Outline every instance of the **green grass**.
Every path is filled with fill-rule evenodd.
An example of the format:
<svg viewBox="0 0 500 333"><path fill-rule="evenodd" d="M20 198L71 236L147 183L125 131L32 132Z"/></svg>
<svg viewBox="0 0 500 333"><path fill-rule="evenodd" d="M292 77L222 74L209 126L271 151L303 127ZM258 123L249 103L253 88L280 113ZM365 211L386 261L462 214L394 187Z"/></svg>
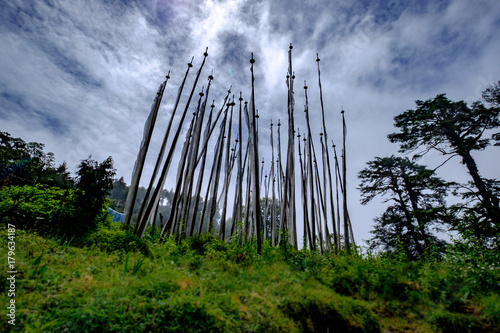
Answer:
<svg viewBox="0 0 500 333"><path fill-rule="evenodd" d="M390 259L375 255L328 255L294 250L288 247L274 248L265 243L260 256L256 254L255 243L240 244L237 238L226 244L206 235L178 242L171 238L161 245L152 237L147 241L139 241L126 232L112 226L98 231L86 239L86 247L74 247L68 240L41 237L35 234L17 230L16 245L17 292L16 297L16 327L9 325L3 317L0 331L29 332L412 332L496 332L500 326L500 297L498 293L500 277L499 264L485 263L479 258L462 262L459 257L451 255L440 260L413 262ZM1 304L8 304L7 284L0 284ZM0 249L7 249L7 234L4 229L0 234ZM5 260L1 272L4 282L7 269Z"/></svg>

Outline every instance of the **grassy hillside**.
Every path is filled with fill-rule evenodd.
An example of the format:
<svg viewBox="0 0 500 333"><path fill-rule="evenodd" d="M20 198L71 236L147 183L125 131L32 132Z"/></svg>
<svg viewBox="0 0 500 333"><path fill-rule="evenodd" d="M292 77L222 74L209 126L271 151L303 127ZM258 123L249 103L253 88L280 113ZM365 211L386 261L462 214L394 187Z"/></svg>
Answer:
<svg viewBox="0 0 500 333"><path fill-rule="evenodd" d="M16 288L16 326L8 324L3 314L0 331L33 332L490 332L500 331L500 275L498 254L476 249L473 244L463 243L454 247L445 256L412 263L396 256L391 258L374 255L325 255L292 249L288 247L272 248L265 244L262 255L257 256L253 243L241 245L237 238L226 244L208 236L196 237L178 244L172 239L161 245L156 243L154 235L141 243L119 228L102 228L87 239L86 247L72 247L67 240L56 237L44 237L16 230L16 268L18 272ZM7 283L1 283L1 304L8 304ZM7 249L7 231L0 231L0 249ZM4 282L8 269L5 259L1 275ZM125 252L125 248L136 248L136 252Z"/></svg>

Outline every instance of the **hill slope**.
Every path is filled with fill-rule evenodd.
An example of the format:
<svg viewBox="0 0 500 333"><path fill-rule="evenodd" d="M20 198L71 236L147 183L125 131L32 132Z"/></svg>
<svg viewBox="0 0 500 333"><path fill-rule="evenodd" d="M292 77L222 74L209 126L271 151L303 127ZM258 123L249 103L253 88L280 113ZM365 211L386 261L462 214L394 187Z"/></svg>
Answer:
<svg viewBox="0 0 500 333"><path fill-rule="evenodd" d="M491 258L454 258L451 254L446 259L412 263L373 255L327 255L293 250L287 247L274 248L264 245L262 256L256 256L253 243L242 245L236 239L227 244L206 235L177 244L172 238L162 245L150 243L148 255L137 252L104 252L99 244L83 248L71 247L63 239L45 238L18 230L16 236L16 308L15 327L2 319L1 331L38 332L306 332L493 332L500 328L500 298L498 292L499 270L497 265L482 266ZM0 297L3 304L9 304L8 284L2 283ZM7 231L0 232L0 248L7 249ZM6 263L1 276L7 275L8 268Z"/></svg>

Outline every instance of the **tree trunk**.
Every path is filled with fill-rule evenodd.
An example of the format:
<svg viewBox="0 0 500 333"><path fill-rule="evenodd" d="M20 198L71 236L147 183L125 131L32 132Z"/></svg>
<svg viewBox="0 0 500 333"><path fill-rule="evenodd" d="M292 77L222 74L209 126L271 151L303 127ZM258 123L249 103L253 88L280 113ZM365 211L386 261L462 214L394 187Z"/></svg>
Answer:
<svg viewBox="0 0 500 333"><path fill-rule="evenodd" d="M482 197L484 206L486 210L488 218L495 224L500 224L500 213L499 202L498 198L493 195L486 187L486 185L480 175L475 161L472 157L469 152L463 152L461 154L464 163L467 167L471 176L472 176L475 185L479 191L480 196Z"/></svg>
<svg viewBox="0 0 500 333"><path fill-rule="evenodd" d="M423 254L423 250L421 245L419 242L417 233L415 230L415 228L412 223L412 219L411 214L408 208L404 202L403 196L400 190L398 189L397 188L397 184L395 184L395 192L397 193L399 200L400 207L402 210L405 216L406 220L406 225L415 243L415 246L419 256Z"/></svg>

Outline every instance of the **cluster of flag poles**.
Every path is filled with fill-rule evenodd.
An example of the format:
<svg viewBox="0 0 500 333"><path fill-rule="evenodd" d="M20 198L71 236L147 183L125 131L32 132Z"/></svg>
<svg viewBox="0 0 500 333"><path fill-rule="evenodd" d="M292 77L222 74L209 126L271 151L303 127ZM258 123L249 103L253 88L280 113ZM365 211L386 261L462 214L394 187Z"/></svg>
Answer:
<svg viewBox="0 0 500 333"><path fill-rule="evenodd" d="M355 244L347 206L346 159L346 123L343 109L342 118L343 130L341 164L338 160L335 143L331 145L334 155L334 169L332 173L321 82L320 61L318 54L316 58L322 120L322 129L320 133L321 161L317 158L310 121L309 106L306 81L304 85L305 103L304 107L306 130L303 134L299 128L295 129L295 105L294 84L295 76L292 65L292 44L288 51L288 72L286 78L287 89L288 137L285 149L287 158L282 160L281 123L278 119L276 130L271 120L270 129L271 162L269 170L264 169L264 160L259 160L259 117L255 99L254 57L252 52L250 61L251 81L251 91L250 100L244 102L241 91L237 104L230 88L217 112L214 99L208 109L210 89L213 79L213 73L209 75L207 85L201 89L196 106L190 106L208 54L207 48L180 118L174 127L174 121L194 57L189 64L178 92L152 175L136 219L132 222L132 213L159 109L170 73L159 87L144 128L143 137L133 171L131 183L125 207L123 224L134 226L134 232L142 238L147 226L153 222L158 214L161 194L172 165L177 167L170 214L166 222L162 223L161 236L189 237L206 232L217 234L221 239L227 240L237 232L243 241L255 237L257 245L257 252L261 251L262 238L269 240L273 247L285 241L294 247L298 247L296 180L296 160L299 168L303 227L303 246L322 252L327 251L350 250ZM187 128L184 144L178 143L182 128ZM173 164L174 154L180 150L180 159ZM193 110L191 122L186 121L189 110ZM343 238L340 232L343 219ZM232 213L228 215L228 207L232 207ZM247 126L244 131L242 118ZM235 194L231 200L229 193ZM219 219L216 213L221 210Z"/></svg>

